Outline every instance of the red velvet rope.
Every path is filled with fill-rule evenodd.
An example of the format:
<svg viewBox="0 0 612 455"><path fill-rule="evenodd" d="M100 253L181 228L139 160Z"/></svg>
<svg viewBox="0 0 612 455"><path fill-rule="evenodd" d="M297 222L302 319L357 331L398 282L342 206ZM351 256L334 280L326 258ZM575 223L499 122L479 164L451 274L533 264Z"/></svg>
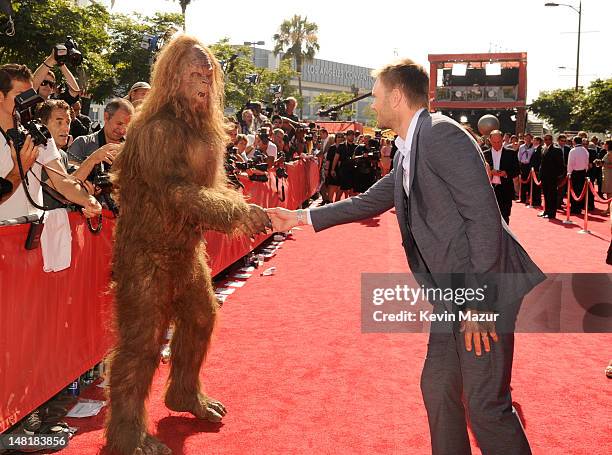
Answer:
<svg viewBox="0 0 612 455"><path fill-rule="evenodd" d="M593 182L589 181L588 182L590 190L594 197L594 200L600 203L608 204L612 202L612 197L607 199L601 199L597 193L594 188Z"/></svg>
<svg viewBox="0 0 612 455"><path fill-rule="evenodd" d="M588 186L586 180L585 183L581 192L580 197L577 197L573 189L570 184L571 191L571 195L574 200L577 201L577 202L582 200L586 195Z"/></svg>
<svg viewBox="0 0 612 455"><path fill-rule="evenodd" d="M523 180L519 175L519 180L521 184L526 184L530 182L531 178L531 174L530 172L525 180Z"/></svg>
<svg viewBox="0 0 612 455"><path fill-rule="evenodd" d="M541 186L541 181L538 180L536 175L535 172L534 168L531 168L530 175L533 179L534 184L537 186Z"/></svg>

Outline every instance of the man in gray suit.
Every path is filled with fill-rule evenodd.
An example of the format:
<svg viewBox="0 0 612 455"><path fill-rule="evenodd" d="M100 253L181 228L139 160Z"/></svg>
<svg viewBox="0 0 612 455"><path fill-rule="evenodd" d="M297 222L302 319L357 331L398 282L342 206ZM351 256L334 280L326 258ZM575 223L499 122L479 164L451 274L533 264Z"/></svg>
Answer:
<svg viewBox="0 0 612 455"><path fill-rule="evenodd" d="M545 278L514 237L503 220L487 175L482 154L476 142L459 124L442 115L430 115L428 109L429 76L422 67L407 59L386 66L376 72L372 108L377 114L378 127L392 129L398 133L396 154L392 171L363 194L321 207L294 211L279 208L267 209L276 231L285 231L298 224L312 224L316 232L336 225L373 217L395 207L404 248L410 268L422 285L442 287L449 280L462 283L463 287L484 287L487 291L485 301L463 305L462 313L477 316L485 312L499 315L495 322L436 322L432 325L427 355L421 379L421 387L428 416L433 454L463 455L471 453L467 429L468 416L482 453L495 455L532 453L517 416L513 412L510 386L514 341L514 324L523 296ZM433 301L434 313L458 312L458 306Z"/></svg>

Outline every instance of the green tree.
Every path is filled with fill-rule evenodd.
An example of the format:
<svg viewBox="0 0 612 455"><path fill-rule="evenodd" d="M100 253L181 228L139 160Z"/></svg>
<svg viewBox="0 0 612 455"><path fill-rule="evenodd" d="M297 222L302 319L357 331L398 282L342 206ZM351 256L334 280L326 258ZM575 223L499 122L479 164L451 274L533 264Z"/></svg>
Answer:
<svg viewBox="0 0 612 455"><path fill-rule="evenodd" d="M605 80L597 79L591 83L583 99L576 108L576 113L580 123L581 129L594 132L609 132L612 128L612 78Z"/></svg>
<svg viewBox="0 0 612 455"><path fill-rule="evenodd" d="M319 108L324 109L344 103L354 98L354 94L349 92L329 92L327 93L321 93L314 97L311 103L317 111ZM337 120L350 120L355 114L354 103L339 110Z"/></svg>
<svg viewBox="0 0 612 455"><path fill-rule="evenodd" d="M299 15L295 15L290 19L284 20L281 25L279 32L272 36L275 42L274 53L277 55L284 52L283 59L293 59L295 62L295 67L297 71L299 96L302 98L302 93L301 76L303 63L312 61L316 52L320 49L317 36L318 28L317 24L312 22L308 22L306 17L303 18Z"/></svg>
<svg viewBox="0 0 612 455"><path fill-rule="evenodd" d="M112 69L107 78L99 83L93 92L95 98L100 99L113 95L124 96L132 84L138 81L149 81L153 56L151 52L141 46L145 34L156 36L164 35L173 28L181 28L183 24L183 17L178 13L157 13L151 17L144 16L137 14L131 15L116 14L112 16L108 29L110 36L110 44L106 58Z"/></svg>
<svg viewBox="0 0 612 455"><path fill-rule="evenodd" d="M377 115L375 111L369 105L367 106L366 106L364 110L364 114L366 118L367 119L365 124L370 127L374 128L378 126L377 119Z"/></svg>
<svg viewBox="0 0 612 455"><path fill-rule="evenodd" d="M277 70L272 70L256 67L252 62L252 50L247 46L236 46L229 44L229 39L225 38L211 46L211 50L220 61L228 61L233 55L237 55L232 65L232 69L225 76L225 91L226 105L240 111L249 100L259 100L269 104L273 99L273 94L269 91L270 85L280 85L284 96L290 96L294 94L295 88L289 83L296 74L289 61L283 61ZM259 81L255 84L245 82L247 76L257 73Z"/></svg>
<svg viewBox="0 0 612 455"><path fill-rule="evenodd" d="M78 77L80 85L96 85L101 81L107 79L111 69L104 54L110 40L105 26L109 21L109 14L103 5L93 2L85 7L78 7L73 0L13 0L12 4L15 11L15 36L0 35L0 63L19 63L27 65L31 70L35 70L57 43L64 43L67 35L73 36L85 58L80 68L69 68Z"/></svg>
<svg viewBox="0 0 612 455"><path fill-rule="evenodd" d="M532 102L529 108L535 114L551 123L556 130L562 131L570 129L578 129L574 108L581 104L585 93L581 90L577 92L573 89L559 89L548 92L541 92L538 98Z"/></svg>

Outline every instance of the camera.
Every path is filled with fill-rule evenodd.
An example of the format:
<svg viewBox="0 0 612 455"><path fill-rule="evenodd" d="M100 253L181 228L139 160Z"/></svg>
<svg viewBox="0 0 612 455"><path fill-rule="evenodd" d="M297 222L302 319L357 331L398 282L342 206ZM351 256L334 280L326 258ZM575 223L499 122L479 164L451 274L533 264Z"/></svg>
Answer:
<svg viewBox="0 0 612 455"><path fill-rule="evenodd" d="M101 169L98 165L95 167L92 181L93 185L101 190L101 194L106 195L110 195L112 192L113 186L110 180L109 174Z"/></svg>
<svg viewBox="0 0 612 455"><path fill-rule="evenodd" d="M272 102L271 105L272 104L271 108L268 108L268 109L270 113L269 117L270 116L275 113L281 116L285 116L287 111L286 110L286 100L284 100L280 97L280 93L279 92L277 96L275 93L275 98Z"/></svg>
<svg viewBox="0 0 612 455"><path fill-rule="evenodd" d="M67 63L77 66L81 64L83 60L83 57L81 53L78 49L77 43L73 39L71 36L67 36L64 44L57 44L54 48L54 57L58 65L63 65Z"/></svg>
<svg viewBox="0 0 612 455"><path fill-rule="evenodd" d="M245 171L248 169L252 169L257 170L264 172L268 171L268 167L267 163L259 163L252 160L248 160L247 162L236 162L235 164L238 169Z"/></svg>
<svg viewBox="0 0 612 455"><path fill-rule="evenodd" d="M276 177L279 179L284 178L288 178L288 174L286 168L282 167L278 167L277 169L276 167Z"/></svg>
<svg viewBox="0 0 612 455"><path fill-rule="evenodd" d="M0 199L5 195L11 193L13 189L13 185L10 181L3 178L0 178Z"/></svg>
<svg viewBox="0 0 612 455"><path fill-rule="evenodd" d="M159 51L163 45L164 41L163 36L159 35L153 35L144 33L140 45L141 48L145 49L150 52L154 52L154 53Z"/></svg>
<svg viewBox="0 0 612 455"><path fill-rule="evenodd" d="M245 76L244 81L245 83L252 84L257 84L259 81L259 74L255 73L253 74L249 74Z"/></svg>
<svg viewBox="0 0 612 455"><path fill-rule="evenodd" d="M234 146L231 145L227 147L227 151L224 165L226 174L228 181L235 189L244 188L244 185L241 183L236 174L237 172L237 164L240 163L236 161L235 156L239 150Z"/></svg>
<svg viewBox="0 0 612 455"><path fill-rule="evenodd" d="M13 143L17 151L21 150L28 134L30 135L35 146L46 145L48 140L52 137L48 129L33 116L33 111L36 105L45 101L38 95L34 89L29 89L15 97L15 106L14 111L15 123L15 127L8 130L7 134Z"/></svg>

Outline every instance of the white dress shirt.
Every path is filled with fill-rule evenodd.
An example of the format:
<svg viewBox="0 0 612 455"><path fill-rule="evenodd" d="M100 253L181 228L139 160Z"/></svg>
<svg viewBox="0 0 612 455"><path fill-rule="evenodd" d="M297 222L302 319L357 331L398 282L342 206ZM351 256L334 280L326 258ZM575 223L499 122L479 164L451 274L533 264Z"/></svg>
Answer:
<svg viewBox="0 0 612 455"><path fill-rule="evenodd" d="M492 157L493 161L493 170L500 170L500 163L501 162L502 150L504 149L496 150L493 148L491 148ZM500 184L501 180L499 176L495 175L496 176L492 176L491 184Z"/></svg>
<svg viewBox="0 0 612 455"><path fill-rule="evenodd" d="M529 164L532 155L535 149L532 143L528 148L525 143L519 146L518 156L519 162L523 164Z"/></svg>
<svg viewBox="0 0 612 455"><path fill-rule="evenodd" d="M403 156L399 159L402 163L403 175L403 186L407 197L409 193L410 159L411 147L419 116L426 108L421 108L413 116L407 131L406 137L405 141L398 135L395 141L398 151ZM312 224L309 209L306 209L306 218L307 224Z"/></svg>
<svg viewBox="0 0 612 455"><path fill-rule="evenodd" d="M419 116L425 109L421 107L414 115L408 128L405 141L399 135L394 142L402 156L401 158L403 171L403 184L404 190L407 196L409 195L410 161L410 155L413 138Z"/></svg>
<svg viewBox="0 0 612 455"><path fill-rule="evenodd" d="M587 150L582 146L578 146L571 149L569 153L568 158L567 172L586 170L588 169L589 159L589 154Z"/></svg>

